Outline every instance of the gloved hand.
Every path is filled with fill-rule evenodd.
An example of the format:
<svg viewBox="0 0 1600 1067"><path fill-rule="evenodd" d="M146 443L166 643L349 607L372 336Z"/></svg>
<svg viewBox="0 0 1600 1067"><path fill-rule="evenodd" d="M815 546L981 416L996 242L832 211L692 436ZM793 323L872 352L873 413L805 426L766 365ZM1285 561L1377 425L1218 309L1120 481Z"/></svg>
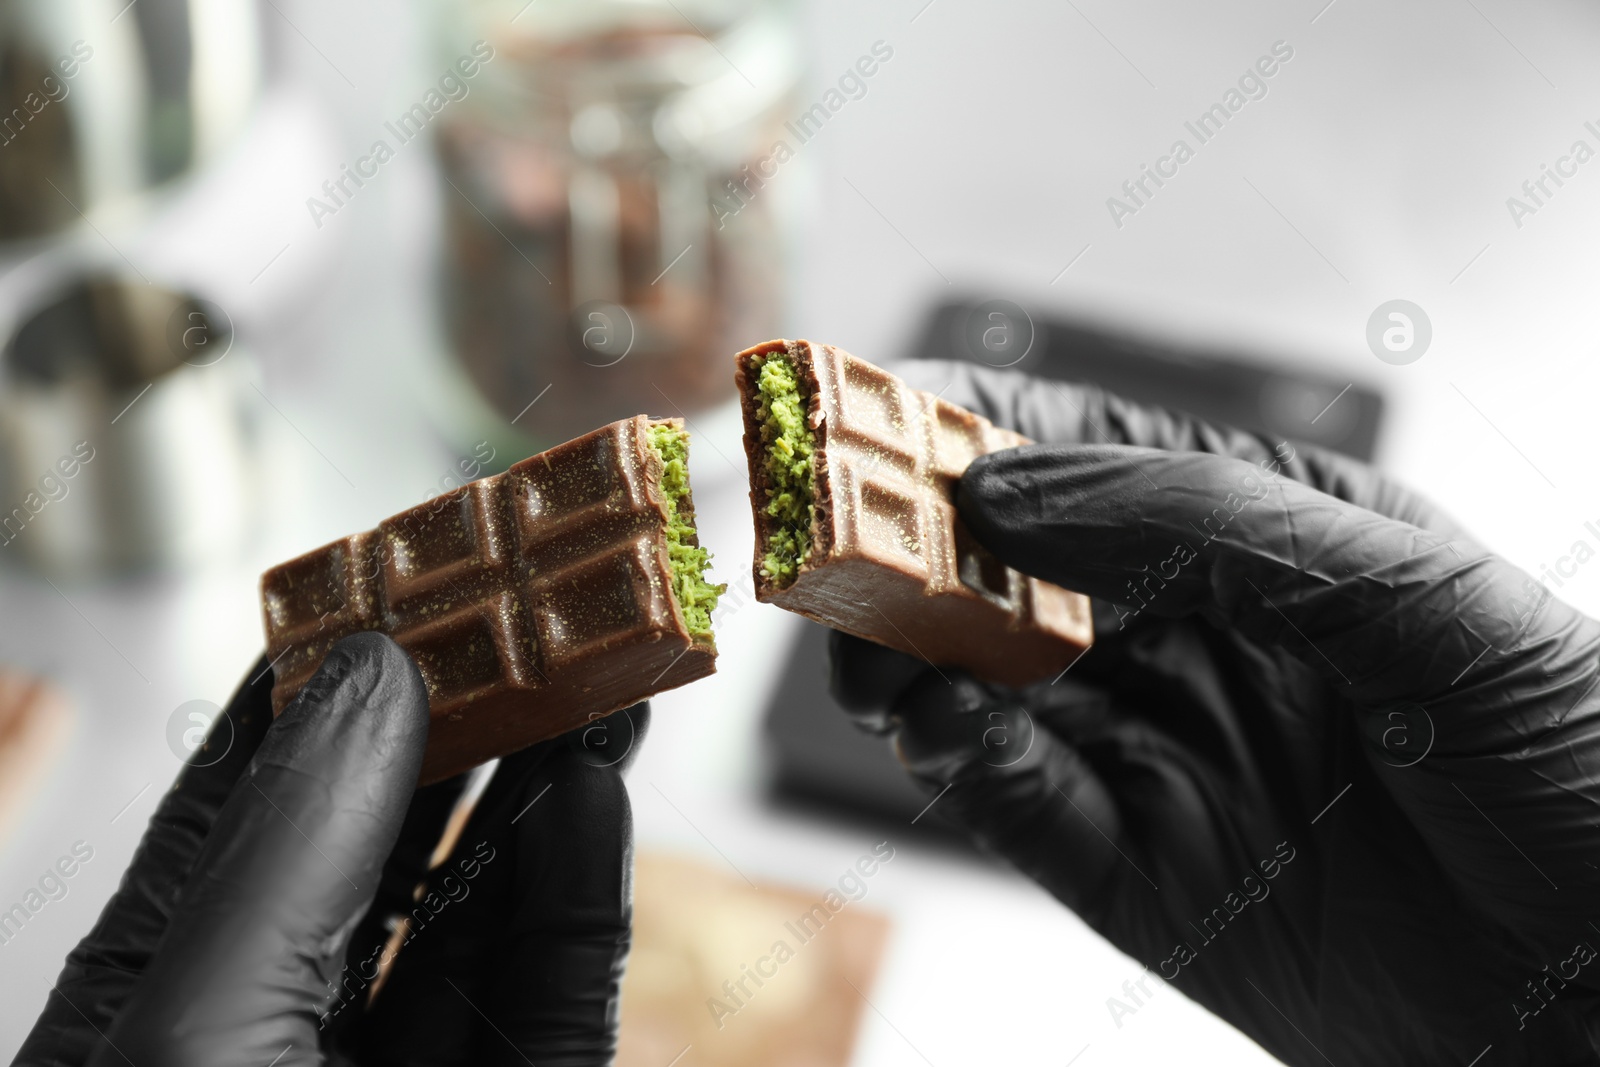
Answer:
<svg viewBox="0 0 1600 1067"><path fill-rule="evenodd" d="M291 1067L314 1064L609 1065L615 1050L618 984L630 937L631 814L619 767L588 737L557 738L502 761L447 861L428 871L430 857L465 779L415 789L427 733L427 697L414 663L389 637L367 632L341 640L299 697L274 723L270 710L271 671L259 662L159 807L117 892L88 936L72 951L16 1064L73 1067L82 1065ZM404 947L395 955L390 926L404 915ZM394 960L375 1001L370 998L385 955ZM616 734L633 736L618 712Z"/></svg>
<svg viewBox="0 0 1600 1067"><path fill-rule="evenodd" d="M1058 680L1013 693L839 634L834 637L834 692L864 727L893 734L902 760L949 818L1043 886L1110 941L1291 1065L1566 1064L1600 1061L1600 626L1470 539L1429 504L1358 463L1130 404L1095 390L945 363L898 368L915 383L1045 443L980 458L959 483L958 510L975 538L1011 567L1094 597L1097 643ZM1142 999L1108 988L1108 1009L1120 1027Z"/></svg>

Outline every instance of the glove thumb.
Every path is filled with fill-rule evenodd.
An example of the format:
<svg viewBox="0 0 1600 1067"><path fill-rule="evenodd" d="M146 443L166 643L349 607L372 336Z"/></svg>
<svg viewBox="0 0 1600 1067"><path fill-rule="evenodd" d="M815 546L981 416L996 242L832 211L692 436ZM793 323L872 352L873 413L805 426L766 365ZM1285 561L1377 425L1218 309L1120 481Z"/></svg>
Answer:
<svg viewBox="0 0 1600 1067"><path fill-rule="evenodd" d="M169 927L126 1008L89 1061L90 1065L320 1064L318 1012L337 987L349 935L372 900L417 782L428 729L427 693L415 665L390 638L365 632L340 641L294 703L275 722L218 816L177 903Z"/></svg>

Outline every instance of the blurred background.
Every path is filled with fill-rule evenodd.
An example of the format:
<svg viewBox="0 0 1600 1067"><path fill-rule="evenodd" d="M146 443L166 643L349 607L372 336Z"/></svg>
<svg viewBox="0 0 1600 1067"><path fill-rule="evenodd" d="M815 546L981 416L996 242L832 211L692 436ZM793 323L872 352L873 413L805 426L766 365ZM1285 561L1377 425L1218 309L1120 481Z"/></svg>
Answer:
<svg viewBox="0 0 1600 1067"><path fill-rule="evenodd" d="M256 583L263 569L604 422L643 411L689 419L700 531L730 592L718 614L720 673L662 698L631 782L640 851L640 935L623 1007L623 1064L839 1064L1272 1062L1252 1044L1166 987L1128 1015L1107 1006L1141 970L1022 878L964 849L876 743L855 737L819 687L819 634L750 596L750 529L729 356L773 335L824 339L878 363L927 354L1109 384L1119 391L1371 459L1427 492L1571 604L1600 612L1600 505L1588 438L1596 389L1600 119L1596 6L1490 0L1175 3L774 0L346 0L6 0L0 22L0 908L22 900L56 858L86 845L93 858L0 946L0 1056L16 1051L64 957L110 895L160 795L263 645ZM719 1029L705 1002L864 856L892 848L840 925Z"/></svg>

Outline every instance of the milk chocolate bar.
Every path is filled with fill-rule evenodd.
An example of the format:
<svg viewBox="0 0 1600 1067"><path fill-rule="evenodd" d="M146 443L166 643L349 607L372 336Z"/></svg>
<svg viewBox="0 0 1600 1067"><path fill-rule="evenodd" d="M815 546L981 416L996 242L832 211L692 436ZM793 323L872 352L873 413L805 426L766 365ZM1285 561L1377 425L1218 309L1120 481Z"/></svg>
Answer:
<svg viewBox="0 0 1600 1067"><path fill-rule="evenodd" d="M956 484L972 459L1029 441L943 399L911 388L893 375L834 346L777 339L744 351L736 357L756 532L754 579L757 597L833 627L925 659L932 664L962 667L982 678L1015 687L1049 679L1064 671L1093 641L1088 598L1008 569L971 537L953 507Z"/></svg>
<svg viewBox="0 0 1600 1067"><path fill-rule="evenodd" d="M680 420L653 420L641 415L606 426L385 520L374 530L348 537L269 570L261 578L268 651L275 672L274 711L280 713L312 676L336 640L355 631L380 630L392 636L416 661L429 693L431 725L420 781L433 782L573 729L652 695L714 673L716 652L709 617L720 589L704 582L705 550L699 548L686 472L687 438Z"/></svg>

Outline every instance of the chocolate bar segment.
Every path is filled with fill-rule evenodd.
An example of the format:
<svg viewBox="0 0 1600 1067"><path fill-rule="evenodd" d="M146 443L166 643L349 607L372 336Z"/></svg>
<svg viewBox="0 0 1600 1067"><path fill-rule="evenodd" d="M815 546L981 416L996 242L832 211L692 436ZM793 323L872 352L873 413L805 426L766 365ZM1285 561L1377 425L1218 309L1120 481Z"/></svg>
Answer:
<svg viewBox="0 0 1600 1067"><path fill-rule="evenodd" d="M937 396L912 389L893 375L834 346L778 339L741 352L736 359L756 529L754 575L757 597L832 627L920 657L936 665L962 667L987 680L1018 687L1051 678L1067 668L1093 641L1089 598L1008 569L971 537L953 506L956 483L973 458L1029 441ZM803 412L803 438L794 425L795 410Z"/></svg>
<svg viewBox="0 0 1600 1067"><path fill-rule="evenodd" d="M271 569L261 579L268 654L275 666L274 713L285 709L339 638L361 630L381 630L394 638L415 659L429 692L432 723L420 781L433 782L567 731L657 693L713 673L716 651L709 629L690 628L674 590L671 540L685 536L696 550L691 499L663 490L663 455L652 442L652 429L667 426L681 433L682 421L638 417L616 422L386 520L373 530L346 538ZM688 522L669 534L674 514Z"/></svg>

